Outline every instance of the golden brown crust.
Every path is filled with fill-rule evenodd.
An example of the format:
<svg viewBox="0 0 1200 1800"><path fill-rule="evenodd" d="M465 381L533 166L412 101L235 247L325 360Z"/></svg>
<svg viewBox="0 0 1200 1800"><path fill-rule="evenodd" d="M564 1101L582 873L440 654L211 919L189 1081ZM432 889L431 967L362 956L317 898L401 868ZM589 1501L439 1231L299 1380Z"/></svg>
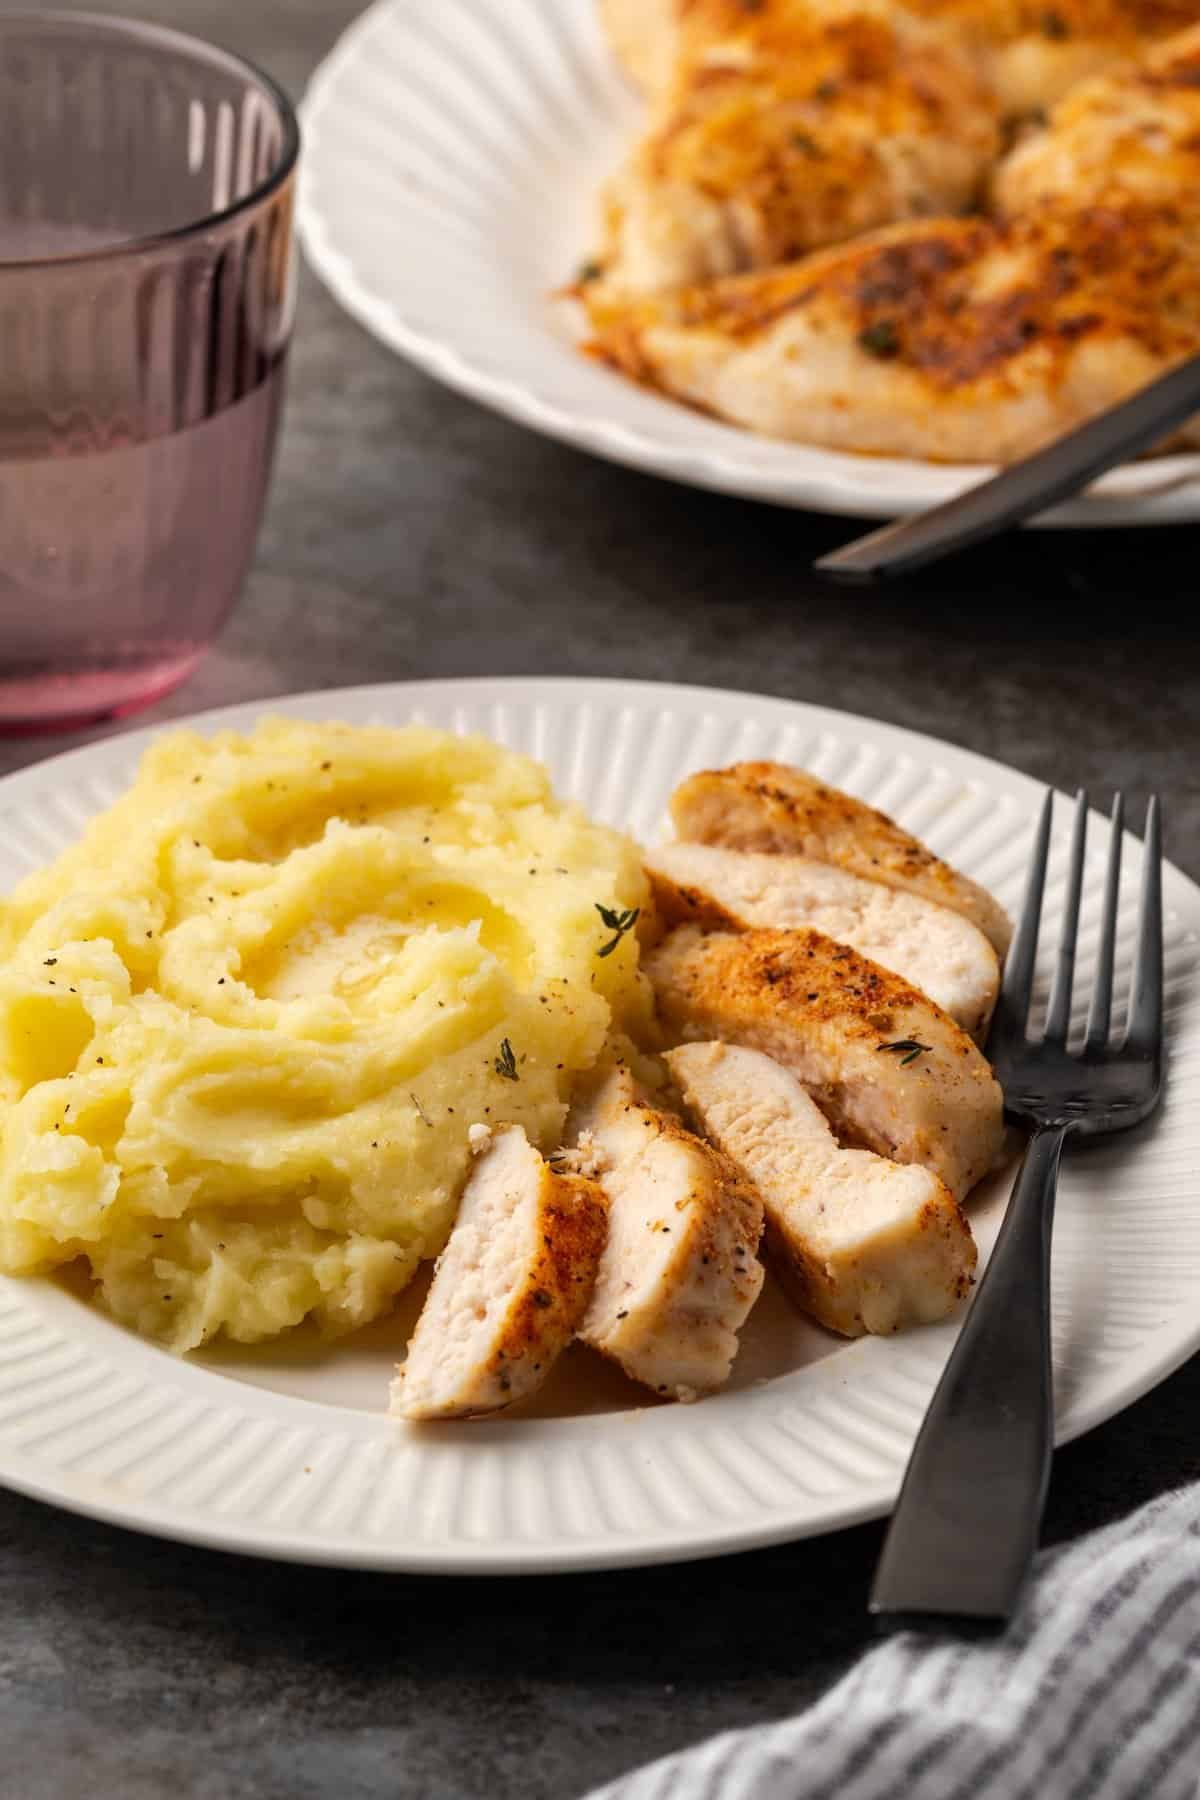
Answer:
<svg viewBox="0 0 1200 1800"><path fill-rule="evenodd" d="M936 857L927 847L883 813L802 771L772 762L746 761L721 770L699 772L682 782L671 797L671 814L680 838L742 851L809 856L846 868L860 877L911 892L970 918L1003 955L1012 932L1007 916L990 895ZM656 886L657 904L678 922L687 922L689 903L685 897L674 902ZM707 917L697 897L692 922L713 925L722 921Z"/></svg>
<svg viewBox="0 0 1200 1800"><path fill-rule="evenodd" d="M492 1393L472 1410L472 1416L481 1416L515 1402L539 1385L543 1374L575 1335L589 1302L606 1237L608 1210L605 1194L598 1183L582 1176L558 1174L547 1168L541 1176L540 1218L541 1244L521 1291L509 1313L484 1379Z"/></svg>
<svg viewBox="0 0 1200 1800"><path fill-rule="evenodd" d="M929 1167L959 1200L992 1168L1003 1140L1002 1095L987 1061L969 1036L947 1014L896 975L816 931L753 929L734 935L681 926L645 959L666 1033L676 1041L714 1039L761 1050L794 1071L845 1142L855 1140L880 1155Z"/></svg>
<svg viewBox="0 0 1200 1800"><path fill-rule="evenodd" d="M814 930L777 931L758 929L741 933L744 955L723 955L731 940L718 933L708 939L715 959L706 981L718 980L731 1005L766 1006L784 1020L803 1017L805 1027L833 1023L844 1037L859 1039L877 1053L890 1044L911 1013L936 1014L947 1053L980 1056L968 1035L913 987L865 957Z"/></svg>
<svg viewBox="0 0 1200 1800"><path fill-rule="evenodd" d="M704 201L736 208L729 227L738 242L731 267L759 267L777 263L899 217L969 205L1001 145L997 109L966 58L937 34L864 12L831 18L812 16L804 6L773 6L750 12L737 7L703 8L708 15L733 13L725 56L714 46L722 27L710 17L698 35L694 8L665 116L645 140L636 159L637 180L661 195L688 189Z"/></svg>
<svg viewBox="0 0 1200 1800"><path fill-rule="evenodd" d="M933 173L911 188L869 178L866 164L890 157L899 141L890 111L904 84L898 63L874 88L869 77L829 85L828 116L786 138L789 104L766 100L770 85L801 78L779 46L795 31L863 47L895 21L866 17L836 21L796 0L765 0L748 15L736 0L706 0L688 11L694 46L680 55L681 102L658 130L644 183L666 197L664 219L615 260L613 278L586 289L593 352L640 383L768 436L869 453L954 461L1008 461L1030 453L1200 350L1200 0L1141 5L1069 0L1049 8L1019 0L917 0L909 7L944 46L968 43L991 81L1013 88L1006 105L1058 105L1048 126L998 164L994 145L979 165L994 165L993 217L914 219L923 208L948 215L973 202L935 194L946 164L933 104L903 137L918 161L934 146ZM700 218L691 227L670 196L701 194ZM644 278L660 237L670 283ZM752 57L753 70L727 63L721 32ZM677 254L677 240L693 228L701 248L694 266ZM1162 445L1172 449L1200 437L1199 420ZM856 139L854 120L879 115L878 132Z"/></svg>
<svg viewBox="0 0 1200 1800"><path fill-rule="evenodd" d="M750 346L791 314L829 315L875 360L919 376L934 401L981 385L1034 374L1043 388L1062 384L1082 344L1133 343L1164 366L1200 349L1200 224L1192 195L1171 204L1149 205L1128 199L1061 215L1048 211L1007 221L945 220L889 228L848 246L776 269L684 289L668 297L621 303L599 294L589 302L598 350L644 384L672 386L653 342L656 329L713 334L733 345ZM984 263L1009 260L1015 275L990 294L977 291Z"/></svg>

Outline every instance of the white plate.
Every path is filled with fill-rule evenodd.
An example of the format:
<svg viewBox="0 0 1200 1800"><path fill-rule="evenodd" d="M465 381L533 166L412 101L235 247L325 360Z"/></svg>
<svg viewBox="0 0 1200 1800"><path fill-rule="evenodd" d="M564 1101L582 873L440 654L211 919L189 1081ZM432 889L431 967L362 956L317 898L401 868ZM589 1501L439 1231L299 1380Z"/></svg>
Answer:
<svg viewBox="0 0 1200 1800"><path fill-rule="evenodd" d="M360 1341L322 1350L302 1343L180 1362L132 1336L54 1282L0 1280L0 1481L54 1503L127 1526L225 1548L305 1561L429 1571L500 1572L615 1566L707 1555L825 1531L887 1512L956 1324L847 1345L798 1320L773 1296L752 1315L731 1389L694 1407L643 1405L617 1381L588 1389L585 1416L569 1416L560 1387L539 1418L413 1430L381 1417L397 1333L377 1325ZM1026 776L910 732L783 700L650 684L545 679L402 684L305 696L267 707L302 717L401 723L418 717L459 731L478 730L547 761L559 791L648 841L660 835L668 792L687 771L754 755L798 762L887 809L1014 907L1040 791ZM1055 1355L1060 1441L1084 1431L1143 1394L1200 1344L1200 1013L1195 1006L1200 889L1168 870L1167 979L1172 1058L1168 1101L1152 1128L1067 1159L1055 1241ZM0 885L59 851L127 783L152 732L139 731L25 770L0 782ZM1080 982L1089 978L1105 850L1098 834L1088 871ZM1004 1183L971 1207L982 1249L993 1241ZM199 727L248 726L265 708L250 704L202 716ZM1122 921L1130 929L1139 851L1130 841ZM1062 808L1049 901L1059 894L1067 809Z"/></svg>
<svg viewBox="0 0 1200 1800"><path fill-rule="evenodd" d="M786 505L869 516L910 513L957 494L986 470L857 456L760 439L645 391L579 353L575 310L552 298L595 244L596 190L637 127L641 105L616 68L596 22L596 0L379 0L348 31L312 82L304 109L305 145L298 216L308 256L339 301L371 332L447 384L541 432L618 462L690 483ZM1138 525L1200 518L1200 456L1184 455L1127 465L1040 522L1084 526Z"/></svg>

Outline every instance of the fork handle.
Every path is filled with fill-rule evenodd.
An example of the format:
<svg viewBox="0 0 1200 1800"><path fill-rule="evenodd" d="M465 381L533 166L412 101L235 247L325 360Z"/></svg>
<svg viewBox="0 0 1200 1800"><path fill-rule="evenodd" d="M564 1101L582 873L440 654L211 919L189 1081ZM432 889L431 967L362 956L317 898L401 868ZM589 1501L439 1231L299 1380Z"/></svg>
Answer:
<svg viewBox="0 0 1200 1800"><path fill-rule="evenodd" d="M1061 1153L1068 1126L1039 1127L1028 1144L992 1256L917 1437L875 1579L869 1608L878 1615L932 1615L1000 1622L1012 1616L1036 1548L1049 1477L1053 1435L1049 1276L1051 1231Z"/></svg>

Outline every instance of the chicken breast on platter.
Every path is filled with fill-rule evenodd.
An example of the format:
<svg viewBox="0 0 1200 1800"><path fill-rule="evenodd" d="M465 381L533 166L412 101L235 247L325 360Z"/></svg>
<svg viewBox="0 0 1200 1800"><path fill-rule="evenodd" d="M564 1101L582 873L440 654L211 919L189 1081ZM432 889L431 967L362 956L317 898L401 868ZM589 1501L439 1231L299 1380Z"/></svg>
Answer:
<svg viewBox="0 0 1200 1800"><path fill-rule="evenodd" d="M991 95L949 35L876 0L781 0L753 9L724 0L702 0L685 10L683 46L669 89L653 113L650 129L606 193L607 243L600 256L601 288L629 297L776 264L897 219L964 210L976 198L1001 147L998 110Z"/></svg>
<svg viewBox="0 0 1200 1800"><path fill-rule="evenodd" d="M1200 186L1200 26L1169 39L1132 66L1081 84L1055 107L1045 129L1027 138L998 166L993 186L993 201L1000 211L1012 214L1055 202L1072 204L1123 203L1129 197L1146 203L1168 203Z"/></svg>
<svg viewBox="0 0 1200 1800"><path fill-rule="evenodd" d="M579 1331L580 1339L617 1361L631 1377L665 1396L688 1401L724 1385L738 1348L737 1335L761 1290L764 1270L756 1255L763 1225L762 1202L733 1162L689 1132L677 1117L646 1102L626 1067L616 1066L579 1102L568 1123L584 1166L594 1166L610 1206L608 1236L590 1305Z"/></svg>
<svg viewBox="0 0 1200 1800"><path fill-rule="evenodd" d="M1011 922L990 894L946 864L884 814L802 770L778 763L747 761L723 769L696 773L677 786L670 803L671 817L681 840L745 851L795 855L838 866L866 880L912 894L972 921L1003 957L1012 936Z"/></svg>
<svg viewBox="0 0 1200 1800"><path fill-rule="evenodd" d="M811 928L855 949L921 990L979 1042L986 1034L999 988L999 960L990 942L973 922L947 907L806 857L745 852L705 844L675 843L645 853L643 861L653 889L658 916L667 925L694 923L706 929Z"/></svg>
<svg viewBox="0 0 1200 1800"><path fill-rule="evenodd" d="M937 1176L919 1165L895 1163L867 1151L839 1147L825 1118L793 1074L760 1052L718 1043L694 1043L672 1050L666 1059L693 1123L746 1172L764 1201L768 1259L794 1301L828 1328L848 1336L892 1332L945 1317L969 1290L977 1260L975 1242L962 1211Z"/></svg>
<svg viewBox="0 0 1200 1800"><path fill-rule="evenodd" d="M582 1177L553 1173L518 1126L500 1127L477 1161L465 1187L454 1229L442 1256L402 1367L392 1385L391 1413L412 1420L467 1418L492 1413L530 1395L541 1385L558 1355L573 1338L591 1297L606 1238L607 1206L599 1185Z"/></svg>
<svg viewBox="0 0 1200 1800"><path fill-rule="evenodd" d="M812 931L751 930L736 936L681 926L646 956L644 965L655 991L663 1024L675 1042L719 1040L763 1051L800 1078L839 1136L898 1162L918 1164L935 1172L958 1201L995 1165L1003 1144L1003 1098L989 1064L971 1039L947 1015L909 985L849 948Z"/></svg>
<svg viewBox="0 0 1200 1800"><path fill-rule="evenodd" d="M1169 203L1042 208L1010 220L954 219L899 225L769 272L740 276L628 303L586 289L595 351L644 384L763 435L849 451L968 463L1004 463L1024 456L1123 399L1200 349L1200 197L1193 189ZM1172 443L1200 443L1200 424L1193 420Z"/></svg>

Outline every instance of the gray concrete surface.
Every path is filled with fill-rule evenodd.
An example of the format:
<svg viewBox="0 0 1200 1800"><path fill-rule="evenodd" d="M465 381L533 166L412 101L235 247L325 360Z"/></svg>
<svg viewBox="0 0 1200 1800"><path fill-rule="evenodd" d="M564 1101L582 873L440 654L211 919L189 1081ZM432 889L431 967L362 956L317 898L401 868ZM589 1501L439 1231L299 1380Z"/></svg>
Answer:
<svg viewBox="0 0 1200 1800"><path fill-rule="evenodd" d="M637 675L718 684L826 703L936 733L1061 784L1167 795L1173 857L1200 877L1195 531L1018 537L892 592L849 595L823 587L807 572L812 556L847 535L846 522L774 511L678 488L591 461L533 436L436 387L373 343L306 277L283 450L254 574L224 638L191 682L147 719L324 684L485 672ZM820 1693L870 1639L864 1608L880 1528L689 1568L520 1583L402 1579L267 1566L137 1538L0 1492L0 1793L8 1800L376 1800L385 1796L553 1800L716 1729L781 1715ZM1048 1535L1067 1539L1200 1472L1200 1361L1057 1458ZM356 7L343 0L146 0L142 11L252 54L296 92ZM0 743L0 769L78 740Z"/></svg>

